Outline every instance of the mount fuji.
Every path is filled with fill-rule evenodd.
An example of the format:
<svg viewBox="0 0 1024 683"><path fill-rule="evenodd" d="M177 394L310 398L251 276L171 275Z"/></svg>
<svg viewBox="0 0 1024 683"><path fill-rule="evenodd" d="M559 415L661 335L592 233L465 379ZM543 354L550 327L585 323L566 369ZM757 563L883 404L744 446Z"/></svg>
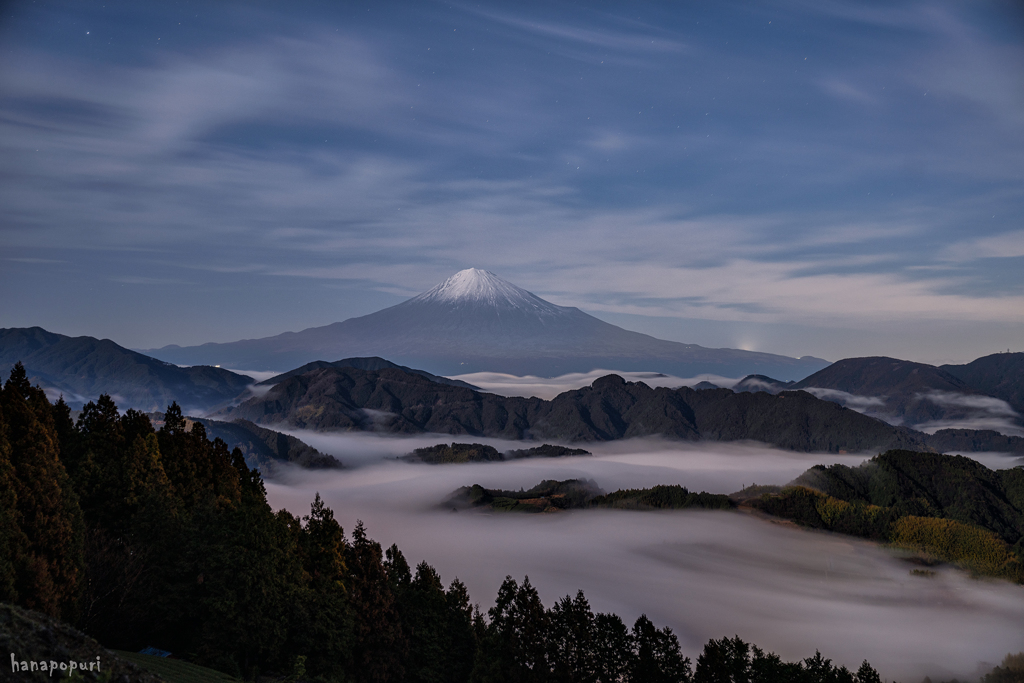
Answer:
<svg viewBox="0 0 1024 683"><path fill-rule="evenodd" d="M685 377L705 373L734 377L757 373L785 380L802 378L828 365L827 361L811 357L797 358L731 349L714 349L658 339L609 324L574 307L557 306L487 271L471 268L459 272L430 290L404 302L374 313L325 326L258 339L189 347L169 346L144 352L175 364L212 364L235 368L283 371L311 361L358 356L378 356L440 375L487 371L523 375L551 376L602 369L661 372Z"/></svg>

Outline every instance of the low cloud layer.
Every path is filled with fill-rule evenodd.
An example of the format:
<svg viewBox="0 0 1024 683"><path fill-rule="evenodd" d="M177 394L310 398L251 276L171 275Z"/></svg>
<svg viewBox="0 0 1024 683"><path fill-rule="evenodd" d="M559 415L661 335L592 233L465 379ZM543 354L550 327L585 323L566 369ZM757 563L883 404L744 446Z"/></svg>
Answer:
<svg viewBox="0 0 1024 683"><path fill-rule="evenodd" d="M453 440L447 435L429 435L403 439L295 432L297 436L352 467L332 474L294 470L267 485L271 504L303 515L318 490L348 531L361 518L371 536L386 546L396 542L412 563L425 559L437 568L445 581L460 577L484 610L491 605L503 577L529 575L547 605L582 588L596 610L614 611L630 622L642 612L675 630L688 656L695 657L707 638L737 635L790 659L812 656L815 649L852 669L868 658L887 679L916 680L927 674L938 680L974 675L980 662L998 663L1007 652L1020 650L1018 627L1024 618L1024 596L1016 585L974 579L946 568L930 579L910 575L909 566L873 544L839 536L805 531L735 512L640 513L623 511L579 511L549 515L485 515L445 510L437 505L456 487L474 483L503 488L530 487L543 479L592 478L604 489L680 483L693 489L725 494L752 483L785 483L815 463L859 464L867 455L822 456L790 453L750 445L692 446L652 439L593 445L594 456L435 467L392 459L418 446ZM1008 466L1014 460L991 454L989 464ZM516 444L484 439L501 450Z"/></svg>
<svg viewBox="0 0 1024 683"><path fill-rule="evenodd" d="M804 390L821 399L836 402L851 408L860 412L864 412L884 408L885 404L884 398L857 395L840 390L816 387L809 387Z"/></svg>
<svg viewBox="0 0 1024 683"><path fill-rule="evenodd" d="M905 424L909 427L930 434L942 429L960 429L991 430L1012 436L1024 436L1019 414L1005 401L994 397L943 391L933 391L915 394L912 400L932 403L945 409L947 417L922 422L903 418L896 409L889 405L886 396L863 396L829 388L809 387L804 390L819 398L835 402L849 408L895 425Z"/></svg>
<svg viewBox="0 0 1024 683"><path fill-rule="evenodd" d="M914 427L928 433L934 433L941 429L966 429L991 430L1012 436L1024 436L1024 428L1021 423L1021 416L1005 401L994 397L962 394L954 392L933 391L919 396L920 400L926 400L941 406L962 410L962 414L951 418L920 423Z"/></svg>

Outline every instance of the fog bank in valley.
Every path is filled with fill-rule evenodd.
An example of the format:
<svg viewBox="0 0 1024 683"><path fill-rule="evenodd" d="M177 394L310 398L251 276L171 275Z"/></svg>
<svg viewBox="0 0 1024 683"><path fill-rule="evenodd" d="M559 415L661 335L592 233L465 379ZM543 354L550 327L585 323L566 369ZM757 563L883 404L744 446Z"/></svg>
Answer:
<svg viewBox="0 0 1024 683"><path fill-rule="evenodd" d="M867 542L766 521L744 513L695 511L645 512L598 510L539 515L456 513L439 505L454 488L475 483L508 489L533 486L544 479L590 478L605 490L679 483L691 489L727 494L749 484L786 483L815 463L856 465L870 455L801 455L754 445L693 445L650 439L588 445L594 456L460 465L431 466L394 460L416 447L454 440L446 434L402 438L293 432L307 443L342 460L348 469L336 472L292 470L266 485L271 504L304 515L318 490L348 532L359 518L366 524L369 535L386 547L396 542L412 565L426 559L448 583L458 575L484 611L491 605L503 577L528 575L546 604L582 588L596 611L613 611L630 624L641 612L676 631L685 652L694 659L708 638L737 634L790 660L810 656L817 650L854 670L865 657L886 677L908 680L975 676L980 662L998 663L1006 653L1024 650L1024 589L1003 582L971 579L957 570L941 569L931 578L910 575L912 566ZM1017 461L997 453L978 457L990 467L1009 467ZM521 447L520 443L461 437L459 441L483 441L503 450Z"/></svg>

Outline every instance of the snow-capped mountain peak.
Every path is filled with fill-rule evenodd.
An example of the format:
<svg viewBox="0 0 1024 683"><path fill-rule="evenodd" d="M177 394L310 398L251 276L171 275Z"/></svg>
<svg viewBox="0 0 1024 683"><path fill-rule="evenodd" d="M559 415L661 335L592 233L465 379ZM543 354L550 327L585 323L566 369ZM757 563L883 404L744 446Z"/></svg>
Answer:
<svg viewBox="0 0 1024 683"><path fill-rule="evenodd" d="M458 272L430 290L412 299L409 303L437 303L451 305L484 305L497 308L511 308L556 313L560 308L486 270L470 268Z"/></svg>

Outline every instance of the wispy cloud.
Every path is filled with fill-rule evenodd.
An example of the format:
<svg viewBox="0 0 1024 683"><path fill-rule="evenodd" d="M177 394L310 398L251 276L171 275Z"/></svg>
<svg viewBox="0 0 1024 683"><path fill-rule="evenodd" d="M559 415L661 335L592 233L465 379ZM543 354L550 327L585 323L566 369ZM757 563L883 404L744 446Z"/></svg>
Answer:
<svg viewBox="0 0 1024 683"><path fill-rule="evenodd" d="M872 330L895 319L997 325L1022 323L1024 299L1010 259L1021 257L1019 179L1024 140L1013 126L990 133L996 112L1015 109L1017 43L993 36L969 9L951 5L924 12L915 4L880 7L784 3L767 11L722 6L706 22L678 7L650 8L641 19L620 11L563 14L552 8L422 7L403 21L382 22L373 15L256 12L244 32L235 29L230 5L211 13L212 38L161 48L124 48L105 59L81 59L88 42L55 51L32 26L5 34L9 50L0 73L0 204L4 208L1 242L38 280L54 281L70 257L80 278L115 277L125 284L163 283L228 294L227 274L246 281L208 317L252 326L252 306L241 292L296 279L316 295L297 300L287 313L319 322L325 294L344 286L349 296L332 298L338 316L369 312L360 300L389 301L424 290L461 267L483 266L563 305L603 312L768 324L819 324ZM44 304L7 297L4 319L25 321ZM153 17L141 11L121 18L131 28ZM879 41L873 30L900 32L901 41ZM196 330L194 342L225 334ZM153 336L181 332L171 321ZM280 332L265 315L266 334Z"/></svg>
<svg viewBox="0 0 1024 683"><path fill-rule="evenodd" d="M858 395L839 390L817 387L808 387L804 390L821 399L838 403L857 411L879 417L885 414L886 403L884 397L866 396ZM901 421L888 415L885 420L898 425Z"/></svg>
<svg viewBox="0 0 1024 683"><path fill-rule="evenodd" d="M941 429L978 429L993 430L1010 436L1024 436L1024 427L1021 423L1019 414L1006 402L995 397L963 394L954 392L933 391L916 395L918 399L927 401L946 408L961 409L961 413L949 418L925 422L915 427L928 433L933 433Z"/></svg>

